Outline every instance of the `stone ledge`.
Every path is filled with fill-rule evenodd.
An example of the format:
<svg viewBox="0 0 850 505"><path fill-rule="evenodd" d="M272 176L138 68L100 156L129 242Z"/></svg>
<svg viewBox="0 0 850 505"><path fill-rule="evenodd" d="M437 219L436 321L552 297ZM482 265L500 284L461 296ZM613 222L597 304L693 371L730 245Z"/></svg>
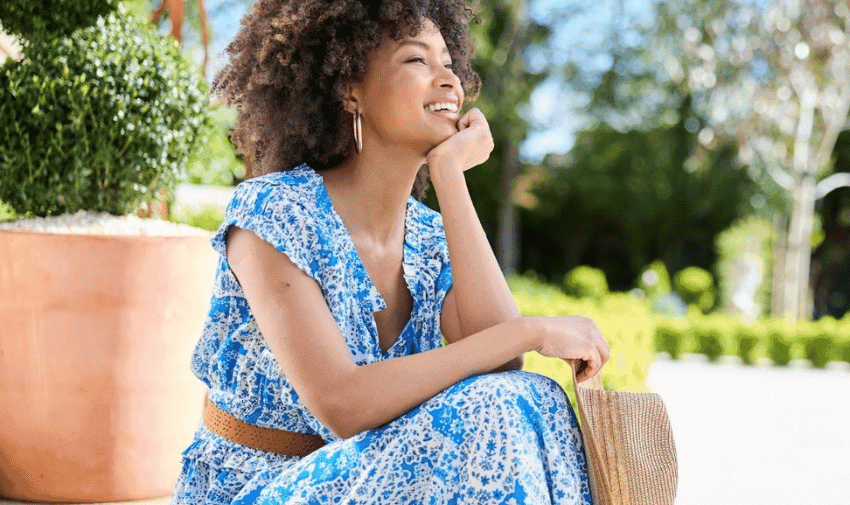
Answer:
<svg viewBox="0 0 850 505"><path fill-rule="evenodd" d="M166 496L164 497L143 500L129 501L115 502L88 504L91 505L170 505L171 496ZM0 496L0 505L64 505L68 502L48 502L44 503L40 502L30 502L10 501Z"/></svg>

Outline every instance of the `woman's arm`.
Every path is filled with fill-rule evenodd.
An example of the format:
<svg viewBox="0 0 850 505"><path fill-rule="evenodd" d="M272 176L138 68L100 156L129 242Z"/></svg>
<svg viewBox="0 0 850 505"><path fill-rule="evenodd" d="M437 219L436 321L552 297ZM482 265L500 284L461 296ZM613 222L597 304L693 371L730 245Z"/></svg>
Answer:
<svg viewBox="0 0 850 505"><path fill-rule="evenodd" d="M433 149L428 156L430 177L439 202L447 239L452 270L453 286L444 303L444 337L451 343L482 330L521 316L481 225L471 200L463 171L486 160L494 146L487 121L479 110L473 108L458 121L459 132ZM518 356L498 369L520 369L523 364L523 356Z"/></svg>
<svg viewBox="0 0 850 505"><path fill-rule="evenodd" d="M288 257L250 231L233 226L226 237L228 262L242 287L260 331L287 379L310 411L339 436L345 438L390 422L468 376L486 373L525 352L538 349L547 333L547 327L535 318L516 318L475 333L454 344L429 351L361 366L357 366L317 283L308 275L296 267Z"/></svg>
<svg viewBox="0 0 850 505"><path fill-rule="evenodd" d="M441 316L443 335L450 344L480 331L521 316L481 225L471 200L463 171L437 159L436 164L429 166L433 185L438 198L445 228L452 270L453 284L444 302ZM519 355L492 372L521 369L524 363L523 356Z"/></svg>

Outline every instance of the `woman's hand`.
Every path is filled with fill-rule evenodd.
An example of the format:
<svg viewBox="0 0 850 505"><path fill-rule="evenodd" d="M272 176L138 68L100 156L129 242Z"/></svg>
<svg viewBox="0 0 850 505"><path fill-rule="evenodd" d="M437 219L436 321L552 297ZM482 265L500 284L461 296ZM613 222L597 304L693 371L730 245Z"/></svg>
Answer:
<svg viewBox="0 0 850 505"><path fill-rule="evenodd" d="M429 151L427 155L427 164L431 167L445 163L454 164L463 171L478 165L487 160L494 147L493 139L486 119L478 108L472 108L459 119L457 126L459 131Z"/></svg>
<svg viewBox="0 0 850 505"><path fill-rule="evenodd" d="M597 374L610 357L610 350L607 342L593 320L583 316L558 316L556 317L532 317L532 321L540 336L537 351L541 355L563 359L570 362L571 366L578 366L576 375L577 381L582 382Z"/></svg>

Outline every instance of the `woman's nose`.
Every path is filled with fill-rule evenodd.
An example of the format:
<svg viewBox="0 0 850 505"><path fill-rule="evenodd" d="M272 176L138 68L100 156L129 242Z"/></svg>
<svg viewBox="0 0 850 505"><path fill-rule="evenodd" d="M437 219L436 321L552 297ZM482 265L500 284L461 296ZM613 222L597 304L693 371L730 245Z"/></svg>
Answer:
<svg viewBox="0 0 850 505"><path fill-rule="evenodd" d="M436 81L438 82L440 87L447 87L453 89L456 87L460 88L460 81L454 72L450 69L442 66L436 77Z"/></svg>

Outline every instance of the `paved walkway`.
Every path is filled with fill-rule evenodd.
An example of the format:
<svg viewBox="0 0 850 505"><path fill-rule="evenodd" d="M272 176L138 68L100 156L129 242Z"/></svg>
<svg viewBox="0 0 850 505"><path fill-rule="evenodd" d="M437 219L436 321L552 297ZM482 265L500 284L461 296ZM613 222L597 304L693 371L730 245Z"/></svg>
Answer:
<svg viewBox="0 0 850 505"><path fill-rule="evenodd" d="M798 505L808 503L823 505L850 505L850 372L843 370L820 370L765 366L744 366L732 364L709 364L697 361L660 361L653 362L649 371L648 387L662 396L671 419L679 462L679 489L676 505ZM131 503L135 505L167 505L168 498ZM0 505L13 503L0 500Z"/></svg>
<svg viewBox="0 0 850 505"><path fill-rule="evenodd" d="M648 387L662 396L670 416L679 462L679 490L675 505L798 505L808 503L823 505L850 505L850 372L839 370L796 369L784 367L657 361L650 366Z"/></svg>

